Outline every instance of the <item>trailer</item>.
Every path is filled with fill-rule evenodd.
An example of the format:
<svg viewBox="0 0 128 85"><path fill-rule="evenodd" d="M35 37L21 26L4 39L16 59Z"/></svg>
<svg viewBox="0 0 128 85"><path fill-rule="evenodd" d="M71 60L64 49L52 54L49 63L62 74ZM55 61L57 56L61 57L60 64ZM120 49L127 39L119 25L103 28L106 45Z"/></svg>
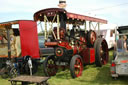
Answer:
<svg viewBox="0 0 128 85"><path fill-rule="evenodd" d="M9 74L12 68L13 69L14 66L12 65L19 63L21 63L18 65L21 73L21 69L23 72L23 70L28 72L29 68L28 69L28 64L25 64L26 60L28 61L28 60L31 56L32 61L33 69L36 73L37 69L37 64L36 62L39 58L40 60L39 49L38 37L37 30L37 26L36 22L35 22L31 20L14 20L12 21L11 21L0 23L0 71L2 74L3 70L5 72L7 71ZM17 68L15 69L14 67L14 70L17 70ZM13 61L17 60L16 61L16 62ZM21 67L23 66L24 68Z"/></svg>
<svg viewBox="0 0 128 85"><path fill-rule="evenodd" d="M124 47L122 47L121 51L122 50L121 52L117 47L118 47L118 44L115 45L115 46L113 58L110 68L111 76L114 78L118 78L120 76L128 76L128 50L127 52L128 48L124 49ZM128 30L128 26L121 26L115 29L116 32L116 36L119 37L127 36L128 37L128 32L127 34ZM127 43L128 38L127 40L125 41L128 46L128 41ZM125 43L120 43L123 44L122 46L124 46L124 44ZM118 31L119 33L118 35L117 33ZM117 39L116 42L117 43Z"/></svg>

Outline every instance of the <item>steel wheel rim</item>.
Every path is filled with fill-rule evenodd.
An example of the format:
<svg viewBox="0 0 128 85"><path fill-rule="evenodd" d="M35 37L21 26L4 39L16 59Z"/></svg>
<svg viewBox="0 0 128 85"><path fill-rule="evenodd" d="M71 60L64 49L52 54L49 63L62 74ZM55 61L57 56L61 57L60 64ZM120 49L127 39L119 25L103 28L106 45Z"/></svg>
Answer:
<svg viewBox="0 0 128 85"><path fill-rule="evenodd" d="M77 58L75 62L74 69L76 77L78 77L82 75L83 67L82 62L80 58Z"/></svg>
<svg viewBox="0 0 128 85"><path fill-rule="evenodd" d="M102 64L105 65L108 61L108 48L107 50L108 47L106 42L104 41L106 40L103 40L100 46L100 59Z"/></svg>

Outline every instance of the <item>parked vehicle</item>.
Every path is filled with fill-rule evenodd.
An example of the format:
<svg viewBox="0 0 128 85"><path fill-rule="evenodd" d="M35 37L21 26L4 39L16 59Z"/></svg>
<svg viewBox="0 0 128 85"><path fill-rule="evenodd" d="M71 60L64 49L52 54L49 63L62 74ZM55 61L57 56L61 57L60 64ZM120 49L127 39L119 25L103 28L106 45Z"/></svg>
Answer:
<svg viewBox="0 0 128 85"><path fill-rule="evenodd" d="M108 44L108 48L110 49L114 47L115 41L115 35L114 31L116 30L105 29L107 30L100 30L100 34L104 36L101 37L105 38Z"/></svg>
<svg viewBox="0 0 128 85"><path fill-rule="evenodd" d="M0 70L1 74L3 77L6 76L14 76L16 74L17 74L16 72L19 72L19 74L32 74L36 72L38 68L38 64L39 66L42 62L40 57L49 55L53 55L54 53L54 49L52 48L44 48L44 37L40 36L38 38L37 31L37 26L36 22L35 22L31 20L14 20L16 21L12 21L0 23L0 59L1 63L0 64ZM28 59L30 59L25 57L28 56L31 58L32 66L32 72L30 72L29 63ZM12 75L11 75L11 72L13 73L14 75ZM13 71L15 70L15 74ZM8 63L9 61L9 65ZM13 61L14 60L16 61Z"/></svg>
<svg viewBox="0 0 128 85"><path fill-rule="evenodd" d="M128 53L127 49L125 50L124 47L121 48L125 51L120 51L117 49L118 44L117 44L116 44L114 52L113 59L111 65L110 69L111 67L110 73L111 71L111 76L114 78L116 78L120 76L128 76ZM117 29L116 30L116 34L117 32L118 31L120 33L115 35L118 36L125 36L123 35L128 36L128 26L121 26ZM124 42L123 44L122 42L123 45L121 45L124 46ZM117 41L115 42L117 43Z"/></svg>
<svg viewBox="0 0 128 85"><path fill-rule="evenodd" d="M44 44L45 41L44 36L38 36L39 45L40 51L40 56L44 57L52 55L54 55L54 48L50 47L48 47L46 48Z"/></svg>
<svg viewBox="0 0 128 85"><path fill-rule="evenodd" d="M8 61L12 63L12 64L16 62L12 62L13 59L17 58L21 57L19 58L24 58L26 56L31 56L32 61L33 69L37 70L37 66L38 68L36 61L38 61L40 59L39 50L38 38L37 31L37 26L36 22L35 22L31 20L14 20L16 21L12 21L0 23L0 71L3 71L4 73L3 68L10 67L12 67L6 63ZM28 64L25 64L27 66L23 66L26 67L22 69L28 69ZM7 72L10 72L11 68L10 70ZM23 63L25 62L21 62ZM23 64L21 64L23 65L25 65ZM7 70L6 68L5 70Z"/></svg>
<svg viewBox="0 0 128 85"><path fill-rule="evenodd" d="M108 46L109 49L114 48L115 42L115 36L116 38L115 33L115 28L118 26L114 24L103 24L102 26L101 24L100 35L104 35L101 37L105 38L106 42L107 40Z"/></svg>
<svg viewBox="0 0 128 85"><path fill-rule="evenodd" d="M39 48L45 48L44 42L45 42L44 36L38 36Z"/></svg>
<svg viewBox="0 0 128 85"><path fill-rule="evenodd" d="M43 64L43 69L46 76L53 76L56 74L59 67L68 67L70 68L71 76L74 78L78 77L82 75L83 68L83 64L89 64L94 63L97 65L95 66L100 66L105 65L108 61L108 46L106 40L103 38L99 37L100 35L93 30L86 31L86 21L89 21L89 26L91 26L92 22L94 22L98 24L97 26L99 27L101 25L98 23L107 23L107 21L105 20L87 16L71 13L66 11L66 10L59 8L50 8L48 9L44 9L39 11L34 14L34 19L35 21L44 22L44 29L45 46L48 47L53 47L54 49L54 54L50 56L49 57L48 55ZM85 30L81 30L80 25L85 26ZM72 29L67 26L70 24L72 25ZM49 39L49 34L52 34L52 38Z"/></svg>

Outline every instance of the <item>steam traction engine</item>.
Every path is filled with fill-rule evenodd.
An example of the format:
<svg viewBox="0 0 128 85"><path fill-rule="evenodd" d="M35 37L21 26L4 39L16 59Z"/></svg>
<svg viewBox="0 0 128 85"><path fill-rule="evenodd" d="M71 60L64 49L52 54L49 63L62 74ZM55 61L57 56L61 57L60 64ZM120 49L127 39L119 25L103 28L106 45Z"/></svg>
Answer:
<svg viewBox="0 0 128 85"><path fill-rule="evenodd" d="M61 66L69 66L71 74L71 75L73 78L78 77L82 75L83 67L84 64L96 63L96 66L100 66L100 67L108 62L108 46L106 40L100 37L98 33L95 32L95 30L90 30L92 26L96 29L92 23L93 22L95 22L96 26L98 26L98 31L100 23L107 23L107 21L105 20L100 19L82 15L71 13L70 13L63 9L57 8L50 8L48 9L40 10L34 14L34 20L39 22L43 24L44 26L45 44L46 47L53 47L54 49L54 55L48 56L45 60L43 65L44 67L44 72L46 75L47 76L54 76L57 72L58 68ZM89 24L89 31L86 30L87 24L87 20ZM83 26L81 25L85 26L85 29L80 29L80 26ZM49 40L49 37L48 37L51 33L52 36ZM72 26L72 29L68 27Z"/></svg>

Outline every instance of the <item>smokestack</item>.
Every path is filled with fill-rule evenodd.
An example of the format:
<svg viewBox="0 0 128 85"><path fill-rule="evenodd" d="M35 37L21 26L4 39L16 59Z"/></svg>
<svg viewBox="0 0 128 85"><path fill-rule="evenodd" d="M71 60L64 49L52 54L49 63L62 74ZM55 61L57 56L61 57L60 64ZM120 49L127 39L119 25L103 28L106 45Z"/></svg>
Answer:
<svg viewBox="0 0 128 85"><path fill-rule="evenodd" d="M58 4L59 8L64 8L65 10L66 6L66 0L59 0L59 6Z"/></svg>

